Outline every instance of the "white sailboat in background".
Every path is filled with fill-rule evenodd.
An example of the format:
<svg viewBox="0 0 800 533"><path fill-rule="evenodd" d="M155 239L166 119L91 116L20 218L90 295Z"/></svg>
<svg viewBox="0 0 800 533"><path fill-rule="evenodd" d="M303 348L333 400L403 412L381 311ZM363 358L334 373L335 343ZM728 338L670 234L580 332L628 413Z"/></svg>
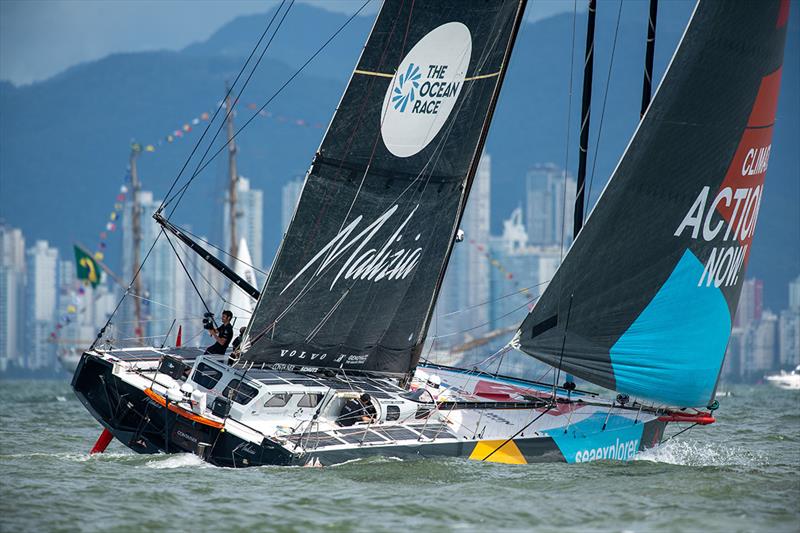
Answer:
<svg viewBox="0 0 800 533"><path fill-rule="evenodd" d="M234 317L233 322L235 336L238 335L239 327L244 327L249 323L255 308L255 300L249 295L233 284L231 284L229 294L228 303ZM255 270L252 265L252 258L245 238L243 236L239 241L238 250L238 254L234 269L235 273L251 285L255 287L257 282Z"/></svg>

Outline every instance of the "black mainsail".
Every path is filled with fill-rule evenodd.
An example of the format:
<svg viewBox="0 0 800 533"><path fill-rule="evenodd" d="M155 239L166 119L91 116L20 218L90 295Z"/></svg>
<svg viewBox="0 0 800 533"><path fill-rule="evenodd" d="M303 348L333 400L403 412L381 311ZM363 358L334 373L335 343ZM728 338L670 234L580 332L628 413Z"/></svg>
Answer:
<svg viewBox="0 0 800 533"><path fill-rule="evenodd" d="M329 367L402 374L416 366L439 288L525 6L525 0L486 1L482 0L391 0L384 3L357 66L307 176L299 202L248 329L249 348L241 360L278 368Z"/></svg>
<svg viewBox="0 0 800 533"><path fill-rule="evenodd" d="M565 371L608 388L669 405L704 406L712 399L732 326L761 201L778 96L788 15L788 2L700 1L659 89L591 215L539 302L520 327L517 339L523 351Z"/></svg>

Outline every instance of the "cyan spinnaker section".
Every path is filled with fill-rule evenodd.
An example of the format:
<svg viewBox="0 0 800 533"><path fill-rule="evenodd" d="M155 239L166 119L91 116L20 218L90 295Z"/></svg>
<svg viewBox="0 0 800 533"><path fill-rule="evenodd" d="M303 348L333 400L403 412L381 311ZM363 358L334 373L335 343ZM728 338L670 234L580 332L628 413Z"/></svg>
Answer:
<svg viewBox="0 0 800 533"><path fill-rule="evenodd" d="M713 394L717 376L721 368L731 328L731 319L726 299L718 287L697 283L703 272L703 264L687 249L673 272L650 303L612 347L610 355L617 390L636 396L642 396L671 405L702 405Z"/></svg>
<svg viewBox="0 0 800 533"><path fill-rule="evenodd" d="M569 374L640 399L677 407L704 407L712 400L740 294L759 211L769 161L787 26L784 8L778 0L761 2L700 0L655 97L597 203L540 300L520 327L517 339L521 350Z"/></svg>

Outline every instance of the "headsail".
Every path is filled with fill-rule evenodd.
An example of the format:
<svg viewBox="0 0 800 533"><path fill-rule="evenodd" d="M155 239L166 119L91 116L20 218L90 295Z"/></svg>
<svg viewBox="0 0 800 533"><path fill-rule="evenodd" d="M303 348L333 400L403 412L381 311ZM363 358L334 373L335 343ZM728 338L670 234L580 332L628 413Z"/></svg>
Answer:
<svg viewBox="0 0 800 533"><path fill-rule="evenodd" d="M718 2L701 0L655 97L596 206L545 293L519 329L521 350L565 371L608 388L670 405L703 406L711 399L722 364L760 206L777 104L789 2Z"/></svg>
<svg viewBox="0 0 800 533"><path fill-rule="evenodd" d="M299 203L247 332L251 348L242 356L244 361L290 366L336 367L401 374L417 365L433 306L479 157L525 3L521 0L488 2L481 0L391 0L384 3L349 84L307 176Z"/></svg>

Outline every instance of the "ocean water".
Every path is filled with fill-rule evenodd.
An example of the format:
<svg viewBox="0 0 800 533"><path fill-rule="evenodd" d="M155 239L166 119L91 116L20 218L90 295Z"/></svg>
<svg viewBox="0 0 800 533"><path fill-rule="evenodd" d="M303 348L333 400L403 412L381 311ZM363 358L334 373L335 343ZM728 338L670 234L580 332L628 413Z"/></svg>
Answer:
<svg viewBox="0 0 800 533"><path fill-rule="evenodd" d="M433 531L753 531L800 531L800 393L761 386L732 388L734 396L721 398L716 425L694 429L628 463L602 462L585 464L503 465L452 459L403 461L389 457L320 468L265 467L237 470L212 467L189 455L137 456L115 441L103 455L87 455L101 429L80 404L66 382L11 382L0 382L0 531Z"/></svg>

